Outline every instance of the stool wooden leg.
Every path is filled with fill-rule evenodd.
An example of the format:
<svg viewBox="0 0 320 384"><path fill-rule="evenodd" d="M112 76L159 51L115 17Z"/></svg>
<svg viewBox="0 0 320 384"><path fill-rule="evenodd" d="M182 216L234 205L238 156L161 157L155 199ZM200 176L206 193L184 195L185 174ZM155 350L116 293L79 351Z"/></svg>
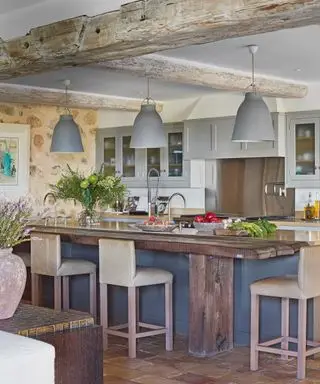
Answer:
<svg viewBox="0 0 320 384"><path fill-rule="evenodd" d="M306 361L306 339L307 317L307 300L301 298L298 302L298 347L297 370L297 380L301 380L305 379Z"/></svg>
<svg viewBox="0 0 320 384"><path fill-rule="evenodd" d="M137 334L140 330L140 325L139 327L140 317L140 302L139 291L139 287L136 287L136 324L137 322L136 330Z"/></svg>
<svg viewBox="0 0 320 384"><path fill-rule="evenodd" d="M40 275L39 275L35 273L31 273L31 281L32 279L31 286L31 297L32 305L39 306L39 285Z"/></svg>
<svg viewBox="0 0 320 384"><path fill-rule="evenodd" d="M106 350L108 346L108 335L106 331L108 327L108 288L107 284L104 284L100 283L100 324L103 328L103 349Z"/></svg>
<svg viewBox="0 0 320 384"><path fill-rule="evenodd" d="M289 345L288 341L289 333L289 298L282 298L281 301L281 336L286 339L285 340L281 342L281 349L286 350L288 350ZM282 354L281 359L285 360L289 360L287 355L283 355Z"/></svg>
<svg viewBox="0 0 320 384"><path fill-rule="evenodd" d="M253 294L251 294L251 330L250 353L250 367L251 371L255 371L258 370L258 363L259 353L257 350L257 346L259 342L259 295Z"/></svg>
<svg viewBox="0 0 320 384"><path fill-rule="evenodd" d="M62 286L61 285L61 276L55 276L54 279L54 308L55 310L59 310L61 311L61 291Z"/></svg>
<svg viewBox="0 0 320 384"><path fill-rule="evenodd" d="M129 353L129 357L131 358L135 358L136 356L136 302L136 288L134 287L128 287L128 335Z"/></svg>
<svg viewBox="0 0 320 384"><path fill-rule="evenodd" d="M62 279L62 284L63 298L62 303L64 311L65 310L69 310L70 306L69 289L69 276L63 276Z"/></svg>
<svg viewBox="0 0 320 384"><path fill-rule="evenodd" d="M91 273L90 276L90 312L94 318L95 319L96 319L97 311L97 303L96 284L96 273Z"/></svg>
<svg viewBox="0 0 320 384"><path fill-rule="evenodd" d="M173 325L172 294L172 283L166 283L165 286L165 316L166 338L166 350L168 351L172 351L173 349Z"/></svg>

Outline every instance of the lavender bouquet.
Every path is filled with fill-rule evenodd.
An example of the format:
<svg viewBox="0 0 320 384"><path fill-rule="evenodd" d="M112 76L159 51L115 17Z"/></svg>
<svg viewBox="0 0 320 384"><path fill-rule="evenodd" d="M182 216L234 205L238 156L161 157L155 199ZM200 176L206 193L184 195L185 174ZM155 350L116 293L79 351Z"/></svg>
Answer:
<svg viewBox="0 0 320 384"><path fill-rule="evenodd" d="M20 198L17 200L10 200L4 197L0 197L0 249L4 249L11 248L21 243L29 240L29 234L30 230L26 228L31 217L32 211L32 203L30 199L24 198Z"/></svg>

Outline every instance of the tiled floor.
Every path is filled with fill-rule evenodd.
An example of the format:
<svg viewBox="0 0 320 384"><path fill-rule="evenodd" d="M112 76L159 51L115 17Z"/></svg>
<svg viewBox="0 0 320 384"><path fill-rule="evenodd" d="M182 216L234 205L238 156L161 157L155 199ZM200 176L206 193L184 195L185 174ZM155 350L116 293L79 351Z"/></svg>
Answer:
<svg viewBox="0 0 320 384"><path fill-rule="evenodd" d="M292 358L288 361L283 361L274 355L262 354L260 361L260 370L256 372L249 372L249 348L238 348L231 352L223 354L211 359L200 359L188 355L185 341L181 339L175 339L175 352L165 352L162 337L141 340L138 345L139 352L136 359L127 359L127 349L124 341L115 338L110 340L110 346L104 357L104 384L226 384L263 384L267 383L290 384L299 382L295 379L296 371L296 360ZM320 384L320 359L308 359L307 379L298 383L305 384Z"/></svg>

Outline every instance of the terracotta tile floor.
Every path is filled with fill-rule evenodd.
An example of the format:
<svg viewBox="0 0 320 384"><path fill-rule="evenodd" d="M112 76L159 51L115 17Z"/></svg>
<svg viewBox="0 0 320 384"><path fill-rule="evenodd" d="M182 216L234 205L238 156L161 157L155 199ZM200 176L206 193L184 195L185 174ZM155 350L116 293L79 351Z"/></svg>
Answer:
<svg viewBox="0 0 320 384"><path fill-rule="evenodd" d="M182 338L176 338L174 352L165 352L163 337L158 338L152 338L139 341L137 359L127 359L127 347L125 341L115 338L110 339L109 348L104 355L104 384L227 384L263 384L267 383L286 384L298 383L303 384L320 384L320 359L308 359L307 379L299 382L296 379L296 360L292 358L287 361L282 361L276 356L268 354L261 354L259 372L249 372L249 348L237 348L229 353L225 353L214 358L206 359L196 358L188 355L186 343Z"/></svg>

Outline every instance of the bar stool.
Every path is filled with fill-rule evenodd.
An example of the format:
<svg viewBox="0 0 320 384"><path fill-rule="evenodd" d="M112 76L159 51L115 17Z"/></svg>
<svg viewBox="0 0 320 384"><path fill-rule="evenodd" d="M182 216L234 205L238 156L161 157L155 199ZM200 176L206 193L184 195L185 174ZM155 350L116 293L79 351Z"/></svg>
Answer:
<svg viewBox="0 0 320 384"><path fill-rule="evenodd" d="M33 232L31 236L31 265L32 287L32 305L38 305L39 301L39 279L41 275L51 276L54 277L54 309L61 310L61 304L64 310L69 310L69 276L89 274L90 278L90 312L96 319L96 265L90 261L74 259L65 259L61 258L61 242L60 235L40 233ZM61 280L63 285L63 300L61 303Z"/></svg>
<svg viewBox="0 0 320 384"><path fill-rule="evenodd" d="M250 369L254 371L258 370L258 362L259 352L264 352L282 355L283 360L291 356L297 357L297 379L301 380L305 378L306 364L306 358L320 352L320 343L306 340L307 322L307 300L313 298L320 296L320 282L319 278L320 262L320 246L301 248L300 253L298 272L298 276L273 277L254 282L250 287L251 291L251 340ZM259 296L277 297L281 298L281 337L261 343L259 343ZM293 338L289 336L289 299L298 299L298 338ZM289 350L289 343L297 343L298 347L297 352ZM271 346L281 343L280 349ZM307 345L313 347L307 350Z"/></svg>
<svg viewBox="0 0 320 384"><path fill-rule="evenodd" d="M138 338L146 337L161 334L166 334L166 351L172 351L173 347L172 299L172 287L173 275L169 272L161 269L149 268L140 268L136 267L136 258L134 242L132 241L108 239L99 239L100 297L100 323L103 327L104 350L107 348L108 339L108 335L113 335L128 338L129 350L129 358L136 358L136 342ZM165 284L165 327L139 322L139 287L146 286L157 285L160 284ZM114 285L128 288L128 323L115 326L108 326L108 285ZM138 332L140 326L151 330L143 332ZM128 333L120 330L125 328L128 328Z"/></svg>

